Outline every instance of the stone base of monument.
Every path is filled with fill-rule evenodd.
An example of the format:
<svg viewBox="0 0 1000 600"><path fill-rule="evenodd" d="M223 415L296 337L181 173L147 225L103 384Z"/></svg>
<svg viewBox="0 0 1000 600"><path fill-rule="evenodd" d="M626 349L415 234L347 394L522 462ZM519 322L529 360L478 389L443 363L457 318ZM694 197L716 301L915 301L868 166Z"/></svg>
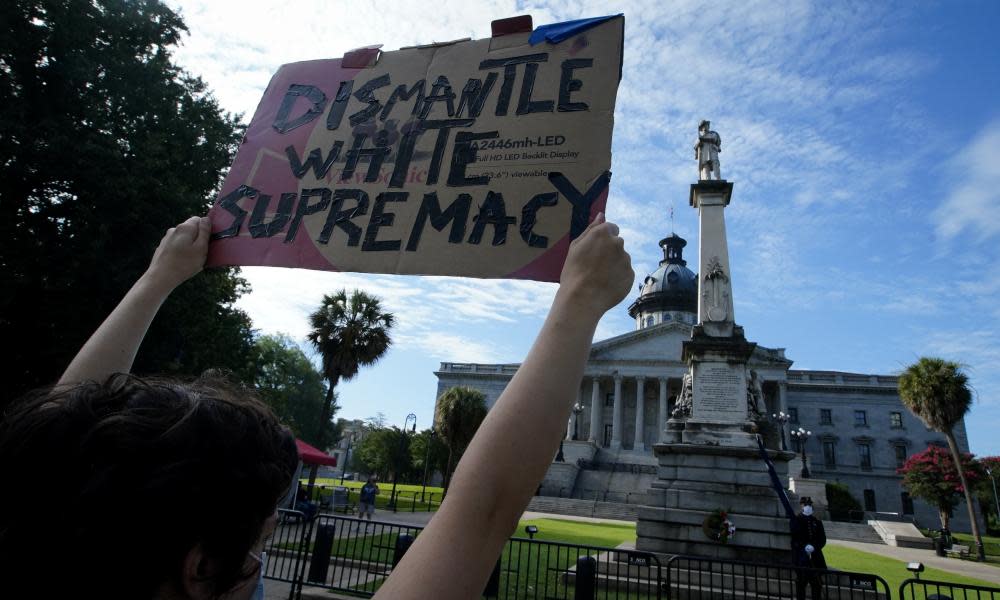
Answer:
<svg viewBox="0 0 1000 600"><path fill-rule="evenodd" d="M667 554L684 554L723 559L785 563L791 560L789 522L758 449L728 445L671 444L655 444L654 453L659 460L658 476L648 493L648 505L638 508L636 549L643 551ZM710 539L703 530L702 524L715 510L724 510L736 528L734 537L726 543ZM796 455L791 452L767 450L781 481L787 481L787 462Z"/></svg>

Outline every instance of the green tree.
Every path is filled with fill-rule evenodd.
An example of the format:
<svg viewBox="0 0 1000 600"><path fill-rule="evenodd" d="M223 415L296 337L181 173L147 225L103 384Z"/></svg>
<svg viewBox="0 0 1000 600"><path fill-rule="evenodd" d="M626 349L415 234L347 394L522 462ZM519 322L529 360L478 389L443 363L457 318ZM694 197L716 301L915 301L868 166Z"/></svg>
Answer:
<svg viewBox="0 0 1000 600"><path fill-rule="evenodd" d="M301 439L321 449L323 440L338 441L341 422L333 422L333 415L326 421L326 429L322 436L318 436L315 423L322 411L326 392L323 377L294 341L285 334L262 336L255 342L253 360L255 367L254 386L260 396L275 412L282 421Z"/></svg>
<svg viewBox="0 0 1000 600"><path fill-rule="evenodd" d="M230 162L243 132L236 117L223 112L202 81L177 67L171 53L186 29L178 14L158 1L74 0L11 0L0 5L0 198L0 338L10 341L0 372L8 386L7 398L54 380L146 266L164 231L190 216L205 213L219 185L221 172ZM248 288L233 268L203 273L176 290L159 313L144 342L135 365L136 371L192 375L217 366L247 376L252 342L251 321L232 304Z"/></svg>
<svg viewBox="0 0 1000 600"><path fill-rule="evenodd" d="M955 466L962 464L960 453L954 434L954 429L971 407L972 395L968 385L968 378L957 363L938 358L922 357L915 363L907 367L899 378L899 394L904 405L928 427L945 434ZM964 469L957 469L961 491L965 498L973 535L976 539L979 561L985 560L985 552L972 501L972 490L967 482Z"/></svg>
<svg viewBox="0 0 1000 600"><path fill-rule="evenodd" d="M942 527L947 529L954 509L959 502L966 484L975 486L985 477L981 465L968 453L961 453L962 472L956 470L953 458L949 450L931 444L925 451L910 456L904 465L897 472L903 476L903 485L912 496L922 498L938 510Z"/></svg>
<svg viewBox="0 0 1000 600"><path fill-rule="evenodd" d="M412 462L410 456L410 434L396 427L389 427L369 431L358 445L356 455L362 463L384 480L390 478L395 482L401 476L405 476L412 468Z"/></svg>
<svg viewBox="0 0 1000 600"><path fill-rule="evenodd" d="M356 376L360 367L373 365L382 357L391 345L390 331L395 319L391 313L383 312L379 299L356 289L349 298L345 289L331 295L325 295L319 308L310 315L311 330L307 337L321 356L322 372L328 383L327 393L317 429L335 413L334 390L340 379L349 380Z"/></svg>
<svg viewBox="0 0 1000 600"><path fill-rule="evenodd" d="M832 520L850 520L852 513L858 514L862 512L862 507L859 501L851 495L848 485L837 482L827 482L825 487L830 515Z"/></svg>
<svg viewBox="0 0 1000 600"><path fill-rule="evenodd" d="M435 470L444 473L447 467L448 451L447 446L441 438L434 430L428 429L419 432L413 436L410 446L411 460L416 473L421 479L422 484L425 471L429 479Z"/></svg>
<svg viewBox="0 0 1000 600"><path fill-rule="evenodd" d="M458 386L448 389L438 399L435 411L435 428L448 448L448 457L445 472L445 492L447 492L454 467L469 444L486 415L487 411L484 395L476 389Z"/></svg>

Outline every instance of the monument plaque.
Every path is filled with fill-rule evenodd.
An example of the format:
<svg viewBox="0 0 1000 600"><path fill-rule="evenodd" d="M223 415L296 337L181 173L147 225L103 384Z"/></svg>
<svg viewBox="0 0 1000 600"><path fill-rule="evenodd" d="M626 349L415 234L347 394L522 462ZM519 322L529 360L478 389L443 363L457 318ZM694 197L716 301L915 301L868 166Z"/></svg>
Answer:
<svg viewBox="0 0 1000 600"><path fill-rule="evenodd" d="M700 420L719 421L736 423L746 420L745 398L746 394L746 376L743 367L720 362L696 363L694 370L694 392L693 417Z"/></svg>

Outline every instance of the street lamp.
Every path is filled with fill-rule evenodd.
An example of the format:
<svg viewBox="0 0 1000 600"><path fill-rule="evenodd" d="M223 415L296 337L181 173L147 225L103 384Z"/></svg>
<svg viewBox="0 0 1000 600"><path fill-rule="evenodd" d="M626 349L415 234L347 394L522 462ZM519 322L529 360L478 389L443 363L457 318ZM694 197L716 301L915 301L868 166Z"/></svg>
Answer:
<svg viewBox="0 0 1000 600"><path fill-rule="evenodd" d="M791 436L799 441L801 454L802 468L800 474L800 478L804 479L812 477L808 468L806 454L806 442L811 435L811 432L799 427L799 428L791 431Z"/></svg>
<svg viewBox="0 0 1000 600"><path fill-rule="evenodd" d="M403 429L405 431L410 420L412 419L413 423L411 432L415 433L416 429L417 421L417 416L413 413L411 413L406 416Z"/></svg>
<svg viewBox="0 0 1000 600"><path fill-rule="evenodd" d="M578 440L579 418L584 409L583 405L578 402L573 405L572 411L574 415L574 419L573 440Z"/></svg>
<svg viewBox="0 0 1000 600"><path fill-rule="evenodd" d="M781 447L783 451L787 451L787 447L784 427L791 417L789 414L782 412L772 414L772 419L779 423Z"/></svg>
<svg viewBox="0 0 1000 600"><path fill-rule="evenodd" d="M429 453L433 440L436 436L436 432L433 428L429 430L429 435L426 444L424 465L425 465L422 483L422 487L421 502L424 503L425 499L426 486L428 474L429 460Z"/></svg>
<svg viewBox="0 0 1000 600"><path fill-rule="evenodd" d="M348 436L348 443L347 448L345 452L344 464L342 468L341 486L343 486L346 473L346 469L348 468L351 449L354 438L356 434L355 432L351 432Z"/></svg>
<svg viewBox="0 0 1000 600"><path fill-rule="evenodd" d="M988 467L986 467L986 471L991 480L994 493L995 503L997 510L997 517L999 523L1000 521L1000 499L998 499L996 483L996 479L992 476L992 470Z"/></svg>

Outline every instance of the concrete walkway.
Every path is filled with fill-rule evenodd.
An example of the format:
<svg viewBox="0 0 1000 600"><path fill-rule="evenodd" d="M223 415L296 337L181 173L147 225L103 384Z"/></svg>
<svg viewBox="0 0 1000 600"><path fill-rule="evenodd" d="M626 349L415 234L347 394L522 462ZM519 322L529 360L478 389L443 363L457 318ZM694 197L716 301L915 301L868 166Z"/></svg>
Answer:
<svg viewBox="0 0 1000 600"><path fill-rule="evenodd" d="M879 544L838 540L830 540L827 545L836 545L858 550L907 562L921 562L926 566L977 579L995 584L1000 584L1000 567L968 560L954 558L940 557L932 550L898 547Z"/></svg>

